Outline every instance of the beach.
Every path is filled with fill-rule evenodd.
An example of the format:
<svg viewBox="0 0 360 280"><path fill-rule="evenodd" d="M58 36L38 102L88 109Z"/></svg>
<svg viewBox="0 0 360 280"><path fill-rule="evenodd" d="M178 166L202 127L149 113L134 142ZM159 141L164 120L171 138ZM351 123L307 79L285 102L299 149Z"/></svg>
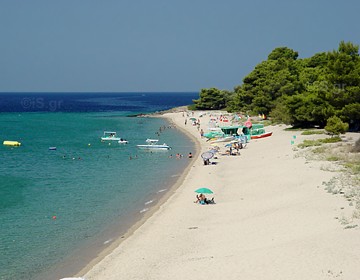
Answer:
<svg viewBox="0 0 360 280"><path fill-rule="evenodd" d="M265 128L274 134L270 137L251 141L237 156L217 154L217 159L211 159L214 164L204 165L200 154L210 149L210 144L200 137L198 129L185 120L182 112L173 112L162 115L198 142L198 149L190 167L163 202L147 214L143 221L136 226L110 250L101 255L77 275L87 280L136 279L188 279L194 277L198 279L338 279L357 279L360 272L360 240L358 227L345 229L338 220L344 215L350 215L353 208L343 197L329 194L324 189L323 182L327 182L334 176L334 172L322 170L319 162L310 162L302 157L297 157L295 146L308 136L301 135L299 131L284 131L285 126L274 126ZM202 205L195 203L196 195L194 191L202 186L213 190L216 204ZM205 131L209 118L209 113L200 118L202 127Z"/></svg>

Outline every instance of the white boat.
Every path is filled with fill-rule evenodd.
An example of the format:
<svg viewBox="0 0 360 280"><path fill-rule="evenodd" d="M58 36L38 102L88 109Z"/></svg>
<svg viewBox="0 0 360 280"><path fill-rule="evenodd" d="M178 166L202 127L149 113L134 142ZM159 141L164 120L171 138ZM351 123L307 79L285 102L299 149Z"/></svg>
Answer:
<svg viewBox="0 0 360 280"><path fill-rule="evenodd" d="M127 144L128 142L128 141L122 138L118 137L116 132L112 131L104 131L104 135L101 137L101 141L103 142L108 141L116 141L121 144Z"/></svg>
<svg viewBox="0 0 360 280"><path fill-rule="evenodd" d="M157 144L159 140L157 139L147 139L146 142L148 144L138 145L137 146L138 148L143 149L163 150L169 150L172 148L165 143L163 144Z"/></svg>

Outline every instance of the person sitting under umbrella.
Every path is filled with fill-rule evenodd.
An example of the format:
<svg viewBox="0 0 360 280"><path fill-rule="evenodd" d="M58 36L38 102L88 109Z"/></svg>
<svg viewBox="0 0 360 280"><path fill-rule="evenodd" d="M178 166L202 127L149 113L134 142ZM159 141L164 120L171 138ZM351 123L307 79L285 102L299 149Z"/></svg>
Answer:
<svg viewBox="0 0 360 280"><path fill-rule="evenodd" d="M199 194L201 195L196 195L197 200L193 202L195 203L199 203L203 205L206 204L211 204L215 203L214 200L214 198L210 199L212 200L207 199L205 195L201 193Z"/></svg>
<svg viewBox="0 0 360 280"><path fill-rule="evenodd" d="M194 201L194 203L198 203L203 204L205 203L205 194L204 196L201 192L199 195L196 195L196 201Z"/></svg>

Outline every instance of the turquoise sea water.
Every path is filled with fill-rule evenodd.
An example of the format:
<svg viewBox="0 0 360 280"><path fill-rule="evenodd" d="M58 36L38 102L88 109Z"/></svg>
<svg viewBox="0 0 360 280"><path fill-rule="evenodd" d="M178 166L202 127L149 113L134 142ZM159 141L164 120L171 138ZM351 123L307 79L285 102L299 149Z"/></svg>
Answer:
<svg viewBox="0 0 360 280"><path fill-rule="evenodd" d="M159 194L166 190L186 167L188 163L186 156L182 159L169 158L169 154L186 154L194 149L194 143L165 120L160 118L134 118L126 117L130 111L108 111L104 112L16 112L0 114L0 140L17 140L23 144L19 147L0 146L0 253L0 279L39 279L43 272L50 271L78 249L100 241L104 229L115 225L121 227L129 218L145 211L156 203ZM170 151L149 152L138 150L135 144L143 144L146 138L157 138L173 147ZM130 141L128 145L101 143L100 138L105 130L117 131L118 135ZM158 137L159 127L164 128ZM56 150L48 150L55 145ZM63 277L70 275L59 275Z"/></svg>

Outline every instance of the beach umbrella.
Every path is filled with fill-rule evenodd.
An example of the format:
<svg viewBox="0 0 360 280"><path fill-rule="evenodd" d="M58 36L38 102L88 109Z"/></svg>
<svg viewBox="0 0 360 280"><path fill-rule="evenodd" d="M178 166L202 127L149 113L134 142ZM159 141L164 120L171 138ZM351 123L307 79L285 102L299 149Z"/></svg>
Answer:
<svg viewBox="0 0 360 280"><path fill-rule="evenodd" d="M207 152L210 152L214 154L218 152L218 150L213 148L214 149L212 149Z"/></svg>
<svg viewBox="0 0 360 280"><path fill-rule="evenodd" d="M214 152L208 151L206 153L205 151L202 155L201 153L201 157L204 159L202 160L208 160L212 158L213 156L214 158Z"/></svg>
<svg viewBox="0 0 360 280"><path fill-rule="evenodd" d="M214 193L213 192L213 191L207 188L200 188L194 191L197 193L210 194Z"/></svg>
<svg viewBox="0 0 360 280"><path fill-rule="evenodd" d="M249 128L252 127L252 123L249 118L245 123L244 125Z"/></svg>
<svg viewBox="0 0 360 280"><path fill-rule="evenodd" d="M196 121L198 119L194 118L190 118L191 121Z"/></svg>

